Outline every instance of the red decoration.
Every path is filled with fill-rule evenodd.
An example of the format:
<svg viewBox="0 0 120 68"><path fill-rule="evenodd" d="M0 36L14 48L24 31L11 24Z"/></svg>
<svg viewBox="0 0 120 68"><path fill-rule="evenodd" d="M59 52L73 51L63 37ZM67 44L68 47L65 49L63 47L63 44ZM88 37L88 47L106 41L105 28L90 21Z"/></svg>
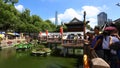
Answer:
<svg viewBox="0 0 120 68"><path fill-rule="evenodd" d="M109 26L104 29L104 30L108 31L113 30L117 30L117 28L112 26Z"/></svg>
<svg viewBox="0 0 120 68"><path fill-rule="evenodd" d="M63 27L60 27L60 33L62 36L63 32Z"/></svg>
<svg viewBox="0 0 120 68"><path fill-rule="evenodd" d="M46 36L48 36L48 30L46 30Z"/></svg>

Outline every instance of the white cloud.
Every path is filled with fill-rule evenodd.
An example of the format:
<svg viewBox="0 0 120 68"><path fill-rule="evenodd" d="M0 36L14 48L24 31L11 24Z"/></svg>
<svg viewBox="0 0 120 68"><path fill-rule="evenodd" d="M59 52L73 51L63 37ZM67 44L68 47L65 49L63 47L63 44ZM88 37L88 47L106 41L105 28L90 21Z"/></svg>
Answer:
<svg viewBox="0 0 120 68"><path fill-rule="evenodd" d="M50 18L51 21L54 22L55 25L55 18ZM59 25L60 23L61 25L61 21L62 22L60 18L58 18Z"/></svg>
<svg viewBox="0 0 120 68"><path fill-rule="evenodd" d="M100 11L99 7L91 6L83 6L82 9L81 14L82 12L82 15L85 10L86 12L87 17L93 17L97 15Z"/></svg>
<svg viewBox="0 0 120 68"><path fill-rule="evenodd" d="M93 29L95 25L96 27L97 23L97 19L95 18L90 18L87 20L91 22L87 24L89 24Z"/></svg>
<svg viewBox="0 0 120 68"><path fill-rule="evenodd" d="M64 13L62 13L58 14L58 24L61 24L61 21L66 23L67 22L71 21L74 17L78 18L79 20L83 21L83 12L86 11L86 19L91 22L89 23L92 28L95 28L93 27L97 25L97 16L101 11L103 7L103 9L107 9L107 7L105 5L101 7L89 6L84 6L83 5L82 10L76 10L72 8L70 8L66 9ZM51 18L49 19L53 22L55 22L55 18Z"/></svg>
<svg viewBox="0 0 120 68"><path fill-rule="evenodd" d="M24 10L24 6L22 5L16 5L15 7L18 11L22 12Z"/></svg>
<svg viewBox="0 0 120 68"><path fill-rule="evenodd" d="M79 13L72 8L69 8L68 10L67 8L63 14L59 14L58 17L59 18L63 21L69 21L75 17L79 19L83 18L82 17L82 16L78 14Z"/></svg>
<svg viewBox="0 0 120 68"><path fill-rule="evenodd" d="M61 13L62 14L58 14L58 24L61 24L61 22L67 22L71 21L74 17L78 18L80 21L82 18L82 17L78 12L71 8L68 9L67 8L63 14ZM51 18L49 19L53 22L55 22L55 18Z"/></svg>
<svg viewBox="0 0 120 68"><path fill-rule="evenodd" d="M105 5L104 5L101 7L98 8L102 11L105 11L109 9L109 7Z"/></svg>

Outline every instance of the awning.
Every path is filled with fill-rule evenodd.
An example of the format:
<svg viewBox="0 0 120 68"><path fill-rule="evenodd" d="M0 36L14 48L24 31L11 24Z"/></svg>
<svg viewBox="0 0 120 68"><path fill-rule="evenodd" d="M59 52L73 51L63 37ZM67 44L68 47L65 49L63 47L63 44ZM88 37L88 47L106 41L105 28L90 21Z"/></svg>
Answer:
<svg viewBox="0 0 120 68"><path fill-rule="evenodd" d="M13 35L15 34L13 33L7 32L9 33L6 34Z"/></svg>

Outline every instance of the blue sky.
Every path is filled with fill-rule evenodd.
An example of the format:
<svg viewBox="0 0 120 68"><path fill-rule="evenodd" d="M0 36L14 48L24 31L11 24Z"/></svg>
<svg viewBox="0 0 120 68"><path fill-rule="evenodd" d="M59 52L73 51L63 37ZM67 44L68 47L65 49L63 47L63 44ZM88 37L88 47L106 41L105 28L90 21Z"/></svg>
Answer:
<svg viewBox="0 0 120 68"><path fill-rule="evenodd" d="M90 23L89 22L90 26L95 27L93 26L97 25L97 14L99 14L101 12L106 12L108 16L108 18L113 19L111 20L115 20L119 18L120 18L120 7L115 5L116 3L120 2L120 0L19 0L19 4L18 2L15 6L17 10L18 9L20 11L24 11L25 8L30 9L31 13L32 14L30 15L35 14L39 16L44 20L48 19L52 21L53 23L55 19L55 13L57 10L58 14L58 20L60 25L60 22L68 22L75 17L82 21L83 19L83 11L86 11L86 15L87 13L86 17L88 21L89 19Z"/></svg>

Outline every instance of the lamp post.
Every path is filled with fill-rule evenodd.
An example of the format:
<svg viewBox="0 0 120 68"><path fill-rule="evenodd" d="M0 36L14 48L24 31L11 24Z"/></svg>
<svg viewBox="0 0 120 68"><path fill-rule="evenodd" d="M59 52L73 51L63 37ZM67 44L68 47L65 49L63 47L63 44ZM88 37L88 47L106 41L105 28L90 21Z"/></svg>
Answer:
<svg viewBox="0 0 120 68"><path fill-rule="evenodd" d="M84 17L83 24L83 30L84 40L86 37L85 33L86 31L86 11L84 11L84 14L83 19Z"/></svg>

